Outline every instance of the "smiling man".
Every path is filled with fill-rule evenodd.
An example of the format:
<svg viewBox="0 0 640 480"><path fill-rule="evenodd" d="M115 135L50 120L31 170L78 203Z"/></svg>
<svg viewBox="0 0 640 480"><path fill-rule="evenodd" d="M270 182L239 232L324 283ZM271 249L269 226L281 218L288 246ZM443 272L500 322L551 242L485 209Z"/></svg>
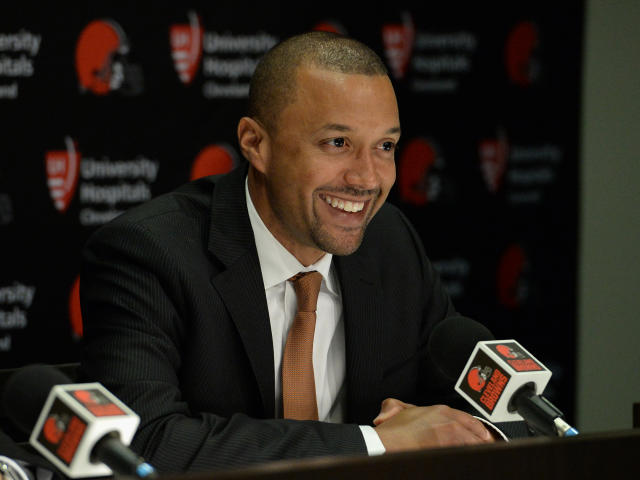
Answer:
<svg viewBox="0 0 640 480"><path fill-rule="evenodd" d="M483 425L467 413L442 405L452 390L428 361L428 339L435 324L456 313L426 256L417 235L400 211L384 202L395 180L394 152L400 136L398 108L392 85L380 58L360 41L317 31L290 38L266 54L252 78L248 115L238 122L238 142L248 164L226 175L200 179L132 210L96 232L85 248L81 287L85 337L84 377L102 382L142 417L132 446L161 471L196 471L279 459L344 454L372 454L447 445L483 443L492 440Z"/></svg>
<svg viewBox="0 0 640 480"><path fill-rule="evenodd" d="M281 110L275 123L257 109L256 116L241 118L238 129L240 148L252 167L249 172L249 189L258 213L275 238L304 265L314 263L327 252L339 255L349 255L359 247L368 223L383 204L395 179L394 150L400 136L398 109L389 77L379 74L345 73L310 64L295 68L293 99Z"/></svg>

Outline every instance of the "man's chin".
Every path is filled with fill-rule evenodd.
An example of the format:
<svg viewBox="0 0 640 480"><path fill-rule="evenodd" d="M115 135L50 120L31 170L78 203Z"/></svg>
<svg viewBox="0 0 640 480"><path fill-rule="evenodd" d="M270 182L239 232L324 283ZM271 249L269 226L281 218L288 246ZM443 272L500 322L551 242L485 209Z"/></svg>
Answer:
<svg viewBox="0 0 640 480"><path fill-rule="evenodd" d="M339 256L345 256L354 253L360 246L362 242L364 234L364 228L359 228L351 234L345 233L344 232L340 235L331 235L327 232L323 232L315 238L316 245L320 246L320 249L328 253Z"/></svg>

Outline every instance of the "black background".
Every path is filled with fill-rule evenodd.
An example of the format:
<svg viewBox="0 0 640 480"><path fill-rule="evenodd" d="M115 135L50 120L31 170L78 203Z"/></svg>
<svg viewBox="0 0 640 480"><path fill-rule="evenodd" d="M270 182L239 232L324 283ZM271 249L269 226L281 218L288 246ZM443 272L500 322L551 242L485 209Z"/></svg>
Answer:
<svg viewBox="0 0 640 480"><path fill-rule="evenodd" d="M69 291L79 272L80 249L95 226L82 226L78 219L81 208L78 189L66 213L57 212L49 196L44 159L47 151L63 149L66 135L75 140L82 157L130 160L142 155L159 163L159 175L150 186L154 196L188 181L191 164L206 145L225 143L236 149L235 131L238 118L244 113L245 99L210 99L203 97L203 59L191 85L184 85L177 76L170 51L169 26L187 22L187 11L198 12L205 32L235 35L263 32L281 38L313 28L320 20L339 24L344 32L367 43L386 60L381 26L402 21L403 13L411 16L417 34L470 33L478 43L469 55L471 70L456 77L459 86L453 92L416 92L414 80L426 78L411 62L404 78L394 78L400 108L403 133L397 157L399 170L404 148L414 139L425 139L435 146L442 161L428 173L441 185L440 195L421 206L405 202L395 186L389 199L408 215L423 239L428 254L438 267L453 259L466 265L462 275L442 270L444 283L460 287L451 293L459 311L486 324L498 338L515 338L555 373L546 393L572 420L574 399L576 307L580 96L584 7L582 2L512 2L470 7L463 2L445 7L427 2L394 2L392 6L357 8L331 2L293 7L274 2L258 7L229 2L157 2L154 7L109 5L102 2L87 2L83 7L21 3L0 7L0 34L10 34L23 29L42 36L42 45L33 60L35 74L30 78L0 76L0 86L19 82L18 99L0 99L0 198L10 210L0 223L0 289L17 283L36 287L34 302L25 312L29 320L26 329L0 329L0 337L11 336L11 350L0 353L0 367L7 368L38 361L57 363L78 360L80 345L69 324ZM102 96L80 91L73 58L80 31L95 19L110 19L120 26L130 47L125 61L142 74L142 91L132 96L122 89ZM553 165L553 180L539 188L540 200L532 204L520 205L509 201L515 187L506 180L495 194L490 192L483 180L478 150L480 140L496 137L502 130L510 147L551 145L562 153L561 160ZM539 39L530 59L537 73L528 86L517 85L506 72L505 49L511 30L523 20L535 24ZM499 300L498 271L504 251L515 246L526 258L516 280L522 292L516 304L508 306ZM504 179L514 167L509 156ZM0 310L10 311L15 306L5 301ZM20 54L0 50L0 54L16 58ZM413 57L421 54L414 45Z"/></svg>

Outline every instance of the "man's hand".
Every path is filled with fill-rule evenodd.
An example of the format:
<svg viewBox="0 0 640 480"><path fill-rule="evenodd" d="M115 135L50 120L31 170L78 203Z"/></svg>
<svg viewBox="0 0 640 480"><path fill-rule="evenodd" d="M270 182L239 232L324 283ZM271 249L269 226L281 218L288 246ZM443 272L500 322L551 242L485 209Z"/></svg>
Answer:
<svg viewBox="0 0 640 480"><path fill-rule="evenodd" d="M419 407L393 399L388 399L383 402L380 414L374 419L375 429L387 451L391 452L445 446L469 445L494 442L493 437L481 422L467 413L442 405Z"/></svg>
<svg viewBox="0 0 640 480"><path fill-rule="evenodd" d="M416 405L406 403L394 398L386 398L382 403L380 412L377 417L373 420L373 424L377 426L396 415L396 414L405 409L411 407L415 407Z"/></svg>

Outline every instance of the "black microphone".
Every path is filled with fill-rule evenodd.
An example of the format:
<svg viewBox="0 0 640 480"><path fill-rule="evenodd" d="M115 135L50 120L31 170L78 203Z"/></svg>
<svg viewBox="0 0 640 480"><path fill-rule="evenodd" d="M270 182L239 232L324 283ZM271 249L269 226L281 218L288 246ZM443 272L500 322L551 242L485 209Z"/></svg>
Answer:
<svg viewBox="0 0 640 480"><path fill-rule="evenodd" d="M453 316L445 319L437 324L432 331L428 343L428 348L431 364L439 370L442 376L451 382L456 382L468 359L479 341L493 340L494 336L484 325L470 318L462 316Z"/></svg>
<svg viewBox="0 0 640 480"><path fill-rule="evenodd" d="M3 408L16 426L26 434L31 433L29 442L35 449L69 477L76 478L110 475L114 473L142 478L156 477L155 469L127 447L131 440L139 423L139 417L99 383L72 384L71 380L56 368L44 365L30 365L19 370L8 379L3 394Z"/></svg>

